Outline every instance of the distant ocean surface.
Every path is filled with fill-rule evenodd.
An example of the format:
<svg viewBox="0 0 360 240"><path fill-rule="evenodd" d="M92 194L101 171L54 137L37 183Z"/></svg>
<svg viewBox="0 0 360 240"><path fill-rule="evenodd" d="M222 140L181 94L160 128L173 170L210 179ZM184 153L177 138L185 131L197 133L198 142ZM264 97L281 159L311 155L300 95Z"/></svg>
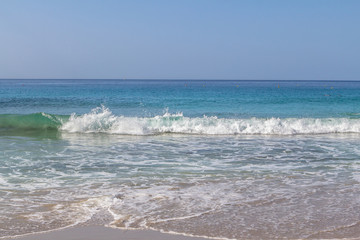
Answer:
<svg viewBox="0 0 360 240"><path fill-rule="evenodd" d="M0 238L61 228L75 225L100 224L113 227L157 230L192 235L228 239L325 238L345 238L360 237L360 81L236 81L170 80L9 80L2 79L0 86Z"/></svg>

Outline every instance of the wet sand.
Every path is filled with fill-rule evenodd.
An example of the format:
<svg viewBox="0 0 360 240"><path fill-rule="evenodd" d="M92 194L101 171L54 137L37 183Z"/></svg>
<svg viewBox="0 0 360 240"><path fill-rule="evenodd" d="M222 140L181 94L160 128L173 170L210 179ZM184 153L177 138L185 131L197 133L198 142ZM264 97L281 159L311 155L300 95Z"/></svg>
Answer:
<svg viewBox="0 0 360 240"><path fill-rule="evenodd" d="M157 231L147 230L125 230L109 228L101 226L87 226L83 227L74 227L42 233L32 234L20 237L0 239L3 240L51 240L116 240L206 240L208 238L195 237L191 237L179 235L163 233Z"/></svg>

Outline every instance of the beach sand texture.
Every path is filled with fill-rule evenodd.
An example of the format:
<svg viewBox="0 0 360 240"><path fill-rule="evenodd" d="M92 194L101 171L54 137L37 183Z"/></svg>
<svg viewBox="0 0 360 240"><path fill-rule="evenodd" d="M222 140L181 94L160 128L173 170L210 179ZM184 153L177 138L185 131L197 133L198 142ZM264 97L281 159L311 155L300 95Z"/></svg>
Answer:
<svg viewBox="0 0 360 240"><path fill-rule="evenodd" d="M193 237L163 233L157 231L147 230L124 230L104 227L102 226L87 226L83 227L74 227L42 233L33 234L12 238L8 238L3 240L8 240L12 239L17 240L153 240L204 240L207 238Z"/></svg>

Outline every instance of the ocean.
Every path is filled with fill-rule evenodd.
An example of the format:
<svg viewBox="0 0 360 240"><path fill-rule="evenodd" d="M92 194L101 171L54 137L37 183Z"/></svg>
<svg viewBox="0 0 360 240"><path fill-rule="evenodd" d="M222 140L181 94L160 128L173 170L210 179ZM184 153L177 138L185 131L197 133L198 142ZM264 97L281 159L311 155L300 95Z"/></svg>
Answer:
<svg viewBox="0 0 360 240"><path fill-rule="evenodd" d="M129 229L152 229L168 232L224 239L256 239L343 238L360 237L360 81L269 81L143 80L11 80L1 79L0 87L0 238L62 228L69 226L93 224Z"/></svg>

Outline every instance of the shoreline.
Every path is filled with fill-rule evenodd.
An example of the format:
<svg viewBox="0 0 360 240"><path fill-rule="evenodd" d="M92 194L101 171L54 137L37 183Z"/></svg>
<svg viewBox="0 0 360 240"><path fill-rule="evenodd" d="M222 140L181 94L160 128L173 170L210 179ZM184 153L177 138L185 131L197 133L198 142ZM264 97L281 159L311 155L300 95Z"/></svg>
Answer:
<svg viewBox="0 0 360 240"><path fill-rule="evenodd" d="M187 236L179 234L163 233L159 231L153 230L135 230L121 229L102 226L74 226L60 229L56 229L43 232L33 233L17 236L10 237L0 238L0 240L64 240L98 240L102 239L109 240L207 240L212 238L199 237Z"/></svg>
<svg viewBox="0 0 360 240"><path fill-rule="evenodd" d="M42 232L30 233L22 235L6 237L0 237L0 240L201 240L218 239L231 240L226 238L199 237L193 236L189 236L178 233L164 233L160 231L156 230L146 229L126 229L107 227L99 225L90 225L85 226L75 226L67 227L59 229L50 230ZM318 237L320 238L315 237L314 239L322 239L345 240L360 240L360 237L354 236L352 237ZM304 239L302 238L294 238L297 239Z"/></svg>

